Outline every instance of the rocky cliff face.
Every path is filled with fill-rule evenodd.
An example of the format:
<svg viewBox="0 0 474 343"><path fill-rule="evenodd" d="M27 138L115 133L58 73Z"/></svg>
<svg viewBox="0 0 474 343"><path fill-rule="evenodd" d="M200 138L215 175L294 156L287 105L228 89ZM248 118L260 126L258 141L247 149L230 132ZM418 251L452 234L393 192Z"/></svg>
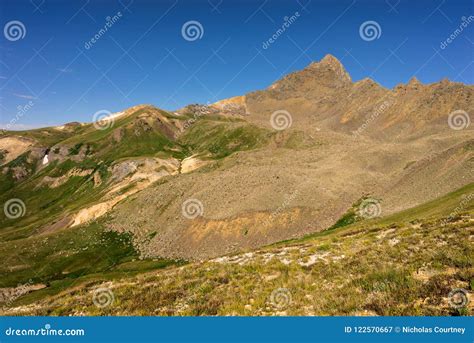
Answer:
<svg viewBox="0 0 474 343"><path fill-rule="evenodd" d="M401 84L391 89L387 89L368 78L353 83L351 78L340 62L334 56L328 55L320 61L312 63L304 69L290 74L275 82L267 89L246 94L243 106L249 115L248 120L264 126L269 126L270 115L275 111L284 110L292 115L292 125L299 129L325 128L334 131L361 134L380 139L408 139L412 136L434 134L451 129L447 124L450 113L457 111L468 112L474 108L474 86L444 80L431 84L423 84L414 77L406 84Z"/></svg>

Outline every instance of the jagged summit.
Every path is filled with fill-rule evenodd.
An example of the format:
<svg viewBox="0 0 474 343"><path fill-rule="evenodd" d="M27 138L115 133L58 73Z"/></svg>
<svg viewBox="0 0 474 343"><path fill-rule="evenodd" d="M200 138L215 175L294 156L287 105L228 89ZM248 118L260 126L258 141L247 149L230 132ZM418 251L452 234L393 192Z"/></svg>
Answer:
<svg viewBox="0 0 474 343"><path fill-rule="evenodd" d="M378 125L370 125L363 129L365 135L371 135L381 139L395 135L402 137L418 134L422 131L426 134L444 131L450 128L445 124L449 113L459 109L467 110L474 107L473 86L445 80L430 84L424 84L414 76L407 83L401 83L391 89L387 89L368 77L354 83L341 62L334 55L326 55L321 60L313 62L303 69L287 75L273 84L265 90L249 93L245 97L246 112L251 114L249 119L262 124L268 123L268 114L278 109L284 109L292 114L292 128L307 129L316 126L349 133L359 129L369 115L377 118Z"/></svg>
<svg viewBox="0 0 474 343"><path fill-rule="evenodd" d="M367 77L364 78L354 83L355 86L377 86L381 88L385 88L372 79Z"/></svg>
<svg viewBox="0 0 474 343"><path fill-rule="evenodd" d="M303 69L289 74L272 84L272 85L267 89L286 93L285 96L290 95L295 93L317 91L322 88L328 89L331 88L338 88L351 85L352 81L351 78L340 61L332 55L328 54L319 61L313 62Z"/></svg>
<svg viewBox="0 0 474 343"><path fill-rule="evenodd" d="M318 62L313 62L313 64L324 64L329 65L333 67L343 67L342 63L333 55L329 54L327 54Z"/></svg>
<svg viewBox="0 0 474 343"><path fill-rule="evenodd" d="M327 54L319 61L312 62L309 66L301 71L302 72L308 71L308 70L312 72L316 72L315 77L319 76L318 73L324 73L325 70L329 69L335 72L335 77L337 80L344 81L349 83L353 81L341 62L334 56L330 54ZM334 75L328 75L330 77Z"/></svg>
<svg viewBox="0 0 474 343"><path fill-rule="evenodd" d="M415 76L413 77L409 80L408 85L413 86L423 85L422 84Z"/></svg>
<svg viewBox="0 0 474 343"><path fill-rule="evenodd" d="M314 61L309 64L308 67L315 66L323 64L333 66L342 66L342 64L338 58L331 54L326 54L322 59L318 61Z"/></svg>

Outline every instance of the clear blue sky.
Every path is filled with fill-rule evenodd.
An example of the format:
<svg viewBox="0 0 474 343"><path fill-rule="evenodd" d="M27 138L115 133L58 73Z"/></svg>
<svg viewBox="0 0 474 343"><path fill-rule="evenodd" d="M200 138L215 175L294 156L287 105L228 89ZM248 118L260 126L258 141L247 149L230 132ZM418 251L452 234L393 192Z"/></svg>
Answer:
<svg viewBox="0 0 474 343"><path fill-rule="evenodd" d="M440 45L468 18L474 14L472 1L374 0L301 0L297 1L177 0L149 1L140 0L103 1L0 0L1 27L14 20L20 21L27 31L23 38L11 42L12 33L0 36L0 125L16 117L16 128L52 125L73 121L91 121L94 113L100 110L117 111L140 103L150 103L165 109L176 109L190 103L206 103L264 88L285 74L303 68L313 60L319 60L329 52L341 60L354 80L370 77L389 89L399 83L405 83L414 75L424 83L436 82L443 78L470 84L474 83L474 19L442 50ZM192 42L182 37L182 24L192 20L199 22L203 29L202 37ZM359 28L365 21L376 21L382 30L378 39L368 41L361 38ZM114 17L119 11L122 16L87 50L84 45L105 26L107 17ZM266 50L262 46L293 14L296 18ZM31 101L34 105L18 117L18 106L26 106Z"/></svg>

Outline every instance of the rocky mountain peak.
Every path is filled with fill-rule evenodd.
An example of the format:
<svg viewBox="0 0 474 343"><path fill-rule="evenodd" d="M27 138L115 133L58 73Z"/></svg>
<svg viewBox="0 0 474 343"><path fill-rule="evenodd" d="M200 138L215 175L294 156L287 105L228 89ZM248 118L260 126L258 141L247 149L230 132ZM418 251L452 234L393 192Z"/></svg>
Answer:
<svg viewBox="0 0 474 343"><path fill-rule="evenodd" d="M415 88L416 89L423 85L416 77L412 77L409 81L407 85L407 87L411 88Z"/></svg>
<svg viewBox="0 0 474 343"><path fill-rule="evenodd" d="M305 69L301 72L309 71L311 73L311 77L318 79L327 84L334 83L338 85L351 83L352 81L351 77L342 64L337 58L332 55L328 54L318 62L313 62Z"/></svg>
<svg viewBox="0 0 474 343"><path fill-rule="evenodd" d="M415 76L413 77L409 80L408 85L421 85L421 83Z"/></svg>
<svg viewBox="0 0 474 343"><path fill-rule="evenodd" d="M332 55L329 54L319 61L312 63L302 70L291 73L271 85L269 89L287 93L287 96L296 90L304 93L317 91L320 87L333 89L348 85L352 83L351 77L347 72L340 61Z"/></svg>
<svg viewBox="0 0 474 343"><path fill-rule="evenodd" d="M326 54L320 61L319 63L323 64L327 64L333 66L342 67L342 65L340 61L334 56L330 54Z"/></svg>
<svg viewBox="0 0 474 343"><path fill-rule="evenodd" d="M336 80L351 83L351 78L345 69L342 63L334 56L330 54L325 55L319 62L314 62L309 65L305 70L310 70L316 73L315 76L321 76L317 74L323 73L329 70L333 71ZM328 77L334 76L332 74Z"/></svg>

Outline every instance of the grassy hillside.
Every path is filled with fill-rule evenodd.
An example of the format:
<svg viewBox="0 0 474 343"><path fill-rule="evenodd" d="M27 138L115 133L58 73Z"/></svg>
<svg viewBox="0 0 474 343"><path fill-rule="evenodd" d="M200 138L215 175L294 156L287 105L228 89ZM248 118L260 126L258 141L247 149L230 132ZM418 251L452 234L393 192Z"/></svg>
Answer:
<svg viewBox="0 0 474 343"><path fill-rule="evenodd" d="M263 146L273 134L268 131L241 121L228 119L212 120L204 118L198 121L183 133L179 140L190 152L209 155L217 159L223 158L237 151L242 151L249 150Z"/></svg>
<svg viewBox="0 0 474 343"><path fill-rule="evenodd" d="M101 201L113 185L111 167L120 162L133 161L137 158L153 157L182 159L195 154L203 155L208 159L217 159L225 157L235 151L255 148L264 143L268 133L239 120L211 117L199 118L186 128L182 134L178 131L179 123L191 120L189 115L176 116L154 108L145 108L133 112L116 120L112 127L100 131L91 124L74 126L67 131L49 128L13 133L36 140L35 147L50 148L50 155L59 154L62 148L66 146L66 154L43 167L41 163L41 155L33 156L30 150L3 166L5 173L0 173L0 204L6 204L9 199L20 199L25 205L25 214L18 218L9 218L4 211L0 211L0 258L5 262L0 267L0 289L31 283L48 285L47 289L34 294L53 294L69 287L79 280L97 275L107 278L158 268L184 261L155 260L139 261L128 235L105 231L103 224L105 218L72 228L64 228L71 216L82 208ZM24 179L16 180L13 175L16 168L22 168L28 172ZM50 182L62 179L58 186L52 187ZM101 183L96 185L94 177L98 173ZM221 147L216 150L215 138Z"/></svg>
<svg viewBox="0 0 474 343"><path fill-rule="evenodd" d="M87 280L105 280L128 276L148 270L161 268L174 264L180 264L184 262L160 259L141 261L134 249L129 235L104 230L101 222L96 222L85 226L68 229L44 235L37 235L24 239L18 239L12 242L0 242L0 257L4 263L0 267L0 288L16 287L19 285L38 284L45 288L28 295L17 300L29 301L58 293Z"/></svg>
<svg viewBox="0 0 474 343"><path fill-rule="evenodd" d="M27 291L9 301L7 313L44 314L232 315L334 315L338 314L417 315L471 315L472 307L454 308L447 303L451 289L461 288L473 292L473 251L472 244L474 183L428 203L379 219L365 220L356 214L361 200L353 205L333 206L347 185L333 187L333 175L352 173L341 168L331 169L324 157L340 154L340 135L313 136L300 131L278 132L256 126L236 117L187 113L176 115L148 106L141 106L117 118L111 127L99 130L91 124L73 124L64 129L50 128L14 133L35 141L31 147L3 166L0 175L0 203L4 205L11 199L21 199L26 211L18 218L9 218L4 211L0 213L0 288L7 293L27 285ZM212 233L218 233L233 247L225 252L238 251L255 231L251 227L274 220L280 211L286 225L295 219L282 212L299 207L276 195L275 189L294 189L304 181L320 179L326 183L306 183L304 191L309 193L303 206L319 201L324 207L321 212L338 211L326 222L330 228L318 233L312 226L305 229L303 238L283 241L261 249L199 263L158 258L143 260L132 234L107 230L113 217L121 219L112 211L79 222L78 226L70 227L75 214L112 199L123 200L122 195L141 184L153 198L165 201L151 206L152 201L132 209L131 215L139 219L142 212L146 213L140 239L146 242L162 241L171 246L162 232L171 228L170 235L177 236L191 222L180 216L183 197L200 195L205 205L205 213L212 216L209 194L217 195L216 189L235 192L237 203L263 185L259 195L267 195L269 207L257 213L255 222L239 220L248 213L244 211L231 215L221 214ZM113 294L116 302L106 307L96 307L91 296L97 287L108 288ZM210 233L200 229L185 237L211 244ZM182 174L182 166L187 163L204 166L193 174ZM274 232L263 232L254 246L259 247L272 241L261 240ZM301 214L316 223L320 211ZM368 159L368 169L360 169L359 175L377 170ZM45 166L41 163L45 151L49 151L50 162ZM261 166L246 174L239 166ZM227 220L233 222L234 236L228 231ZM302 235L285 233L276 240ZM327 194L327 203L312 195ZM223 199L218 195L214 207L220 208ZM164 215L162 211L172 204L174 209ZM279 159L289 159L290 163L277 165ZM212 185L207 178L211 173L216 184ZM176 187L181 179L190 182ZM130 193L124 202L133 201ZM263 161L267 154L273 159ZM152 221L152 215L162 216ZM284 230L287 226L275 225Z"/></svg>
<svg viewBox="0 0 474 343"><path fill-rule="evenodd" d="M53 127L49 127L37 129L21 131L3 131L0 136L21 136L35 140L39 145L52 146L73 136L81 134L92 127L92 124L82 125L81 124L69 127L69 129L65 130L60 130Z"/></svg>
<svg viewBox="0 0 474 343"><path fill-rule="evenodd" d="M471 242L474 232L474 183L463 188L431 202L386 218L361 221L331 229L302 239L279 243L260 250L223 257L208 261L134 275L113 273L120 270L121 263L111 269L111 277L90 275L85 279L77 279L74 288L57 296L42 298L52 293L46 289L32 293L17 300L14 305L21 306L6 313L45 315L92 315L105 314L148 315L473 315L472 302L457 309L449 304L449 294L454 289L463 288L471 296L474 289L474 249ZM93 294L99 288L107 288L115 300L107 307L97 307L93 301ZM133 253L125 249L127 240L122 238L116 249L124 260L133 257ZM137 265L127 267L128 271L138 272ZM77 270L70 268L72 273L81 273ZM85 260L88 255L78 255ZM101 285L100 280L109 282Z"/></svg>
<svg viewBox="0 0 474 343"><path fill-rule="evenodd" d="M195 154L203 155L208 159L220 159L236 151L253 149L259 147L267 141L269 133L242 121L215 117L204 117L196 119L181 134L179 127L191 118L187 115L177 116L152 107L145 107L118 118L113 124L103 130L99 130L91 124L75 126L70 131L66 132L51 128L14 133L21 136L36 139L35 147L49 148L54 160L45 167L40 166L42 155L33 156L32 152L28 151L3 166L4 173L0 173L0 202L4 203L10 199L21 199L26 205L27 215L13 220L0 213L0 237L5 240L13 240L28 236L60 215L64 216L78 210L85 205L97 202L108 190L108 182L111 176L111 167L118 162L149 157L158 157L162 159L175 158L180 160ZM52 188L41 182L46 178L59 178L67 177L66 181L58 187ZM80 171L89 170L88 175L67 176L74 169ZM94 183L93 176L96 172L100 174L102 183L97 187ZM19 168L26 176L19 180L14 175Z"/></svg>
<svg viewBox="0 0 474 343"><path fill-rule="evenodd" d="M9 241L28 236L45 225L52 222L58 215L64 216L72 211L76 210L85 204L98 200L102 192L106 187L104 183L99 187L95 188L91 176L73 176L67 179L65 183L55 188L40 183L46 176L53 177L59 177L65 174L74 167L82 169L91 169L91 174L97 171L106 181L108 174L106 166L90 160L86 160L79 163L68 160L61 163L54 162L31 177L15 185L3 193L0 197L0 202L5 203L10 199L21 199L25 205L25 216L18 218L7 218L3 210L0 214L0 236L2 240Z"/></svg>

